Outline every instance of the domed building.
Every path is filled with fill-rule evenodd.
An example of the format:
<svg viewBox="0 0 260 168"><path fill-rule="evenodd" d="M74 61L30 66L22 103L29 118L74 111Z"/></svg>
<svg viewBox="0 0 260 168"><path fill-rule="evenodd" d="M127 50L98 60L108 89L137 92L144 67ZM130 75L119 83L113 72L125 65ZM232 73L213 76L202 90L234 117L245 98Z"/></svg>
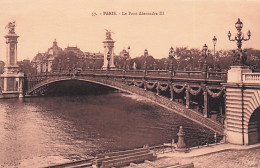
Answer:
<svg viewBox="0 0 260 168"><path fill-rule="evenodd" d="M39 53L34 57L32 61L33 67L36 67L38 73L45 72L51 72L52 70L51 68L54 60L58 55L59 53L63 51L58 45L56 39L55 39L53 43L52 47L48 48L48 49L46 53Z"/></svg>
<svg viewBox="0 0 260 168"><path fill-rule="evenodd" d="M46 60L45 62L45 66L44 64L43 69L44 71L42 72L48 72L52 71L51 67L52 67L53 62L55 58L56 57L57 57L59 53L63 51L62 48L60 48L57 44L56 38L53 43L53 46L48 49L45 55Z"/></svg>
<svg viewBox="0 0 260 168"><path fill-rule="evenodd" d="M43 63L45 59L44 55L45 57L45 53L38 53L32 60L31 62L33 67L36 68L37 72L42 72L42 63Z"/></svg>

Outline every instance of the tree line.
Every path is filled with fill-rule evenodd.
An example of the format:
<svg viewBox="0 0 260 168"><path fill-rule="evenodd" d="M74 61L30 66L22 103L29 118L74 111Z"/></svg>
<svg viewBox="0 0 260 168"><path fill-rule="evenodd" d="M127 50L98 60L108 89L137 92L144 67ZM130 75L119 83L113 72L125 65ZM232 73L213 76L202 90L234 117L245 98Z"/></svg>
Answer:
<svg viewBox="0 0 260 168"><path fill-rule="evenodd" d="M103 60L99 59L92 58L78 57L75 53L71 52L61 52L54 59L52 66L52 71L65 71L71 69L77 68L88 69L98 69L102 68ZM115 57L115 61L114 61L116 68L123 69L135 69L139 70L143 69L152 70L169 70L171 65L170 64L171 60L167 57L159 59L156 59L151 55L146 56L142 55L141 56L130 59L122 57ZM184 70L188 71L197 70L201 70L202 67L205 60L201 53L201 50L193 48L189 49L188 47L177 47L175 50L175 55L173 59L173 66L174 70ZM233 50L220 50L215 52L215 57L213 53L211 53L206 57L207 66L208 64L210 70L225 71L229 69L232 63ZM245 49L246 50L247 58L246 64L251 67L255 67L260 66L260 50L249 48ZM27 74L36 74L36 69L29 60L24 60L19 62L18 60L19 70ZM4 62L0 60L0 74L4 72Z"/></svg>

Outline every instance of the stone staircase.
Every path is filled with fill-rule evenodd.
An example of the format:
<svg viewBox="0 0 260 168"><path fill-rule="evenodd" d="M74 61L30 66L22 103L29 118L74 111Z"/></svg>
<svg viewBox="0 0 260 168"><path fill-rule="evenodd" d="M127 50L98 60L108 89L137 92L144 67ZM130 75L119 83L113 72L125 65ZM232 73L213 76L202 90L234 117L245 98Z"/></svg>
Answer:
<svg viewBox="0 0 260 168"><path fill-rule="evenodd" d="M160 164L148 161L144 161L144 163L139 164L135 164L131 163L129 166L123 167L126 168L194 168L194 164L192 163L186 164L182 164L182 165L178 163L170 164L166 163L162 163Z"/></svg>
<svg viewBox="0 0 260 168"><path fill-rule="evenodd" d="M56 165L51 166L47 167L44 168L79 168L92 167L92 162L93 158L91 158L87 159L78 161L75 161L67 163Z"/></svg>
<svg viewBox="0 0 260 168"><path fill-rule="evenodd" d="M129 150L114 152L98 154L95 158L91 158L83 160L77 161L46 167L47 168L84 168L88 167L97 168L116 168L120 167L129 168L194 168L194 164L192 163L188 164L184 164L182 165L177 162L169 164L168 162L163 163L155 161L156 162L151 162L158 158L157 157L152 150L151 152L148 146L144 146L146 147L130 150Z"/></svg>
<svg viewBox="0 0 260 168"><path fill-rule="evenodd" d="M124 151L114 152L102 154L97 155L96 159L94 161L93 159L92 166L94 167L101 168L120 167L126 166L130 164L131 163L138 163L146 161L144 160L149 160L151 161L156 159L157 157L150 151L148 147L143 147L145 148L140 148L132 150L128 150Z"/></svg>

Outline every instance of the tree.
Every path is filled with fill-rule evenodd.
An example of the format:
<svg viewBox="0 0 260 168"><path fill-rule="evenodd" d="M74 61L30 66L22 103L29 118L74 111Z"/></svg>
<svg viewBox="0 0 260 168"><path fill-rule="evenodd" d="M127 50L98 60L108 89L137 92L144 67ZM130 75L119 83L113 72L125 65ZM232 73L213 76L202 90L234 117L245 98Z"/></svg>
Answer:
<svg viewBox="0 0 260 168"><path fill-rule="evenodd" d="M56 58L55 56L55 58L52 65L52 70L55 71L61 71L72 70L74 68L80 67L79 63L79 59L74 52L60 52Z"/></svg>
<svg viewBox="0 0 260 168"><path fill-rule="evenodd" d="M19 67L19 71L20 71L26 74L36 74L36 68L34 68L29 60L24 60L22 61L18 61L17 63Z"/></svg>
<svg viewBox="0 0 260 168"><path fill-rule="evenodd" d="M201 51L198 49L193 48L189 49L187 48L189 47L176 47L175 52L175 58L176 60L174 61L176 65L177 59L179 63L179 69L192 70L198 70L200 66L198 63L200 59L201 63L202 61L203 63L204 59L201 55ZM207 59L209 59L208 57Z"/></svg>
<svg viewBox="0 0 260 168"><path fill-rule="evenodd" d="M139 69L145 69L145 60L146 60L147 68L147 70L151 70L153 69L153 65L155 61L156 62L158 61L154 59L153 56L149 55L148 55L146 59L145 56L143 54L142 56L131 59L129 62L130 65L133 65L134 63L135 62L137 66L136 68Z"/></svg>
<svg viewBox="0 0 260 168"><path fill-rule="evenodd" d="M247 59L246 63L247 65L252 67L253 66L260 66L260 50L258 50L251 48L245 48L247 49L243 49L245 50L247 55Z"/></svg>

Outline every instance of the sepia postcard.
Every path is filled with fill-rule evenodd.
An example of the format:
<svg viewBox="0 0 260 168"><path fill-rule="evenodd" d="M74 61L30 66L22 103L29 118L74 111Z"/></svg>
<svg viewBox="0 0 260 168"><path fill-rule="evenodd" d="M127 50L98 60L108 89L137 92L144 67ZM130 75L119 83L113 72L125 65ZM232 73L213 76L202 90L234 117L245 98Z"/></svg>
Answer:
<svg viewBox="0 0 260 168"><path fill-rule="evenodd" d="M260 0L109 0L0 0L0 167L16 168L57 167L125 167L156 168L168 167L185 168L216 168L227 167L231 168L260 167L260 24L259 20Z"/></svg>

